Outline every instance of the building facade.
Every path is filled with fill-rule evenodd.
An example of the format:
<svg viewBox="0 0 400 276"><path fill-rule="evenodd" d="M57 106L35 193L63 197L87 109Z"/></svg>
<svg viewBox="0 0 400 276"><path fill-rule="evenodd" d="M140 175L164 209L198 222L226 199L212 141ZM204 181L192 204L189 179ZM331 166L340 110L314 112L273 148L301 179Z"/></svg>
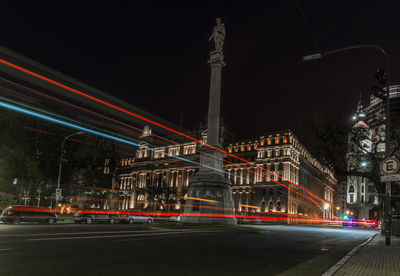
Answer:
<svg viewBox="0 0 400 276"><path fill-rule="evenodd" d="M258 165L254 166L230 156L225 156L224 169L226 176L231 182L236 212L272 212L304 215L315 217L334 218L332 210L336 180L331 169L321 164L299 141L291 131L285 131L266 134L257 138L233 143L225 144L225 151L240 157ZM195 142L183 142L151 148L145 143L137 149L136 156L123 158L117 170L116 189L120 190L125 196L119 205L120 209L181 211L187 195L190 177L198 171L201 147ZM322 201L309 194L294 184L308 190L321 199L329 204L330 208L325 211L321 209L323 205ZM206 131L199 138L206 142Z"/></svg>
<svg viewBox="0 0 400 276"><path fill-rule="evenodd" d="M353 118L354 123L351 131L348 136L348 151L346 156L348 171L367 172L372 169L370 157L372 153L376 156L385 154L385 131L383 121L384 118L383 104L381 100L371 95L371 104L366 108L364 108L360 99L356 112ZM350 218L356 218L362 220L374 219L378 217L377 211L379 206L379 196L373 183L369 178L352 175L347 177L347 195L346 197L347 209L343 214Z"/></svg>

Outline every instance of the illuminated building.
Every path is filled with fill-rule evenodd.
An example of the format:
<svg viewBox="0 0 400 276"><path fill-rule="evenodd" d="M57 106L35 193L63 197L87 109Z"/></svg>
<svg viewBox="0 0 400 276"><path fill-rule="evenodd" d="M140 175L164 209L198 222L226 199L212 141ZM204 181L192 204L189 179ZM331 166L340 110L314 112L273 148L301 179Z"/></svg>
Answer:
<svg viewBox="0 0 400 276"><path fill-rule="evenodd" d="M369 106L364 109L365 115L366 115L365 122L371 130L372 134L372 140L374 143L376 152L384 154L385 152L385 123L384 123L386 115L386 103L380 99L372 95L370 97L370 102ZM395 128L400 126L400 85L394 85L389 87L390 95L390 113L391 125Z"/></svg>
<svg viewBox="0 0 400 276"><path fill-rule="evenodd" d="M377 128L379 128L375 121L371 121L372 114L368 116L365 110L372 110L371 106L365 109L363 107L360 99L356 113L353 117L354 123L352 130L348 137L348 152L346 156L348 171L367 172L371 169L371 165L370 154L376 152L380 144L374 143L372 139L374 132L365 122L365 120L370 120L369 123ZM377 217L377 214L369 214L378 206L378 194L373 183L369 178L352 175L347 177L347 208L353 210L354 217L367 220L373 217ZM371 97L374 101L377 99ZM376 101L373 106L377 105ZM383 144L384 142L384 134L383 136Z"/></svg>
<svg viewBox="0 0 400 276"><path fill-rule="evenodd" d="M333 207L334 191L337 182L330 168L322 164L302 145L294 134L289 131L268 133L260 137L231 143L225 141L224 145L225 151L257 164L258 168L230 156L225 157L224 168L226 175L232 182L232 189L235 208L238 212L278 212L331 218L335 211L330 208L324 212L309 199L303 197L297 193L303 194L314 200L322 208L325 202ZM193 142L181 142L177 144L156 147L150 150L148 144L144 143L138 148L135 157L130 156L121 160L117 173L116 187L129 196L120 203L120 209L135 209L181 211L188 188L190 176L197 172L199 167L199 143ZM163 194L154 199L150 192L159 189ZM206 141L206 130L202 133L198 133L202 141ZM323 200L318 199L295 185L296 184ZM191 162L173 158L175 156L186 159ZM278 184L277 182L289 187L292 191ZM261 168L267 169L270 173L263 170ZM279 179L278 175L284 177Z"/></svg>

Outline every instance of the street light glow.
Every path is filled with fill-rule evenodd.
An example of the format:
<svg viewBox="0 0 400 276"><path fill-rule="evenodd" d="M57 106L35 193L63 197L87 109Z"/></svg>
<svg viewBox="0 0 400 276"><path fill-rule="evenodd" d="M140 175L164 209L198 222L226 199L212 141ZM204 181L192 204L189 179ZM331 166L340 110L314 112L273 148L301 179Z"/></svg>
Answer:
<svg viewBox="0 0 400 276"><path fill-rule="evenodd" d="M325 203L323 207L324 210L326 210L330 207L329 203Z"/></svg>

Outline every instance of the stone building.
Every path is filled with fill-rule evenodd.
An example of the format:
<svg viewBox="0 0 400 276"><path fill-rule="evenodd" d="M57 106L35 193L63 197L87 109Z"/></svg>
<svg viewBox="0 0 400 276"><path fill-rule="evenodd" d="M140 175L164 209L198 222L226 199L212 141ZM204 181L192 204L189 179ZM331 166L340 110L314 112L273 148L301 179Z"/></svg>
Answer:
<svg viewBox="0 0 400 276"><path fill-rule="evenodd" d="M352 131L349 135L349 147L347 156L347 160L351 162L348 164L350 170L352 166L359 166L360 171L370 169L368 160L362 160L363 156L367 156L366 152L374 155L377 159L381 159L385 158L385 148L386 144L385 139L386 101L371 95L368 106L364 108L360 100L356 114L353 116L354 124ZM361 177L352 176L347 178L347 205L351 212L359 219L378 219L380 209L379 194L371 180ZM393 138L397 144L400 131L400 85L392 85L389 88L390 119ZM400 217L400 201L397 196L400 192L400 186L399 182L392 182L392 195L396 195L392 199L392 206L394 206L393 214ZM361 141L361 145L364 149L351 144L350 142L352 135L360 131L365 133L367 139ZM398 158L400 158L399 151L392 153ZM357 164L353 160L359 160Z"/></svg>
<svg viewBox="0 0 400 276"><path fill-rule="evenodd" d="M230 156L225 156L224 169L227 178L231 179L235 209L239 212L277 212L330 218L334 215L330 207L325 213L312 201L296 193L304 194L322 206L322 202L295 185L296 184L308 190L333 206L334 192L336 180L331 169L323 165L303 146L292 132L288 131L269 133L259 137L232 143L224 142L225 151L257 164L258 168ZM149 143L144 142L136 151L136 156L123 158L117 171L116 187L125 195L124 200L120 201L119 209L156 210L165 210L181 212L189 185L189 177L199 170L199 145L195 142L183 142L150 148ZM203 131L198 138L206 141L207 132ZM278 182L292 189L292 192L278 183Z"/></svg>
<svg viewBox="0 0 400 276"><path fill-rule="evenodd" d="M361 172L371 170L371 160L369 160L371 154L379 154L381 151L378 144L374 144L372 141L373 132L365 122L368 118L365 112L360 98L356 114L353 117L354 124L351 131L348 136L348 152L346 158L348 165L348 170ZM372 210L376 209L379 203L378 200L378 194L372 181L365 177L351 175L347 177L347 216L367 220L371 218L370 213Z"/></svg>

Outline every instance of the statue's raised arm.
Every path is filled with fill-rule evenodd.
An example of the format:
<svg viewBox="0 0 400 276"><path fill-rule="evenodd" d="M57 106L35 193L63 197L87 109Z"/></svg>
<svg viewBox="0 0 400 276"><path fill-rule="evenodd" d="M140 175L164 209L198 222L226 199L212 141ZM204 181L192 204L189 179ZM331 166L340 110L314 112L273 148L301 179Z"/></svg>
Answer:
<svg viewBox="0 0 400 276"><path fill-rule="evenodd" d="M217 23L213 30L213 32L210 37L209 40L214 39L214 42L215 50L222 51L225 37L225 27L220 18L218 18L217 17L216 22Z"/></svg>

